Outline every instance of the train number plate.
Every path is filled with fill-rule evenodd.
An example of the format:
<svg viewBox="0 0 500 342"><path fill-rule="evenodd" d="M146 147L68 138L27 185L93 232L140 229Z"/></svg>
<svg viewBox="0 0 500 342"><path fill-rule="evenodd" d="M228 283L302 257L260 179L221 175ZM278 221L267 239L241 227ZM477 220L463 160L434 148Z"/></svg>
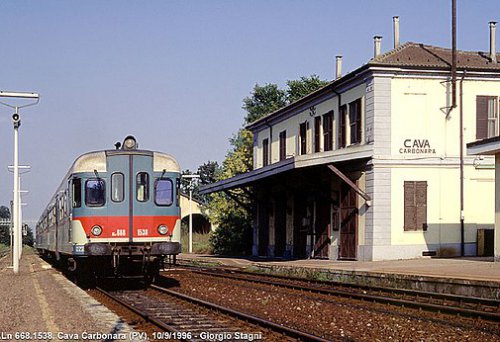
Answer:
<svg viewBox="0 0 500 342"><path fill-rule="evenodd" d="M112 232L112 235L113 237L126 236L126 230L124 229L117 229L116 231Z"/></svg>

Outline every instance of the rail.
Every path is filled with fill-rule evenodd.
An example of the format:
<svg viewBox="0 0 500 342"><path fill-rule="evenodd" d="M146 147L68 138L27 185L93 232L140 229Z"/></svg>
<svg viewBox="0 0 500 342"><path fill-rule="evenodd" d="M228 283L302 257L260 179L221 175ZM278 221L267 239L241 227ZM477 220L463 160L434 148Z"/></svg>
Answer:
<svg viewBox="0 0 500 342"><path fill-rule="evenodd" d="M291 277L253 273L237 270L219 269L210 271L200 269L190 270L196 273L216 277L257 283L333 296L338 296L395 305L470 317L476 317L496 322L500 322L500 301L487 299L429 292L414 290L362 286L337 282L320 281ZM466 308L466 304L477 307L474 309ZM343 289L324 288L325 286L338 287ZM442 303L430 303L439 299ZM307 282L308 284L299 284L299 282Z"/></svg>

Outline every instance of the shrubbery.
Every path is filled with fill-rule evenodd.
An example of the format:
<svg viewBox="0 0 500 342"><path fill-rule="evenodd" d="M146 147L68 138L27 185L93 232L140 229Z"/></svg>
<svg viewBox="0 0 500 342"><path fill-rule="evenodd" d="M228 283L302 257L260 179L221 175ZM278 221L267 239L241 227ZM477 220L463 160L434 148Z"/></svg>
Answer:
<svg viewBox="0 0 500 342"><path fill-rule="evenodd" d="M232 215L230 214L226 220L222 222L220 226L215 230L210 238L210 242L213 247L215 254L224 255L250 255L252 251L252 228L249 220L240 216Z"/></svg>

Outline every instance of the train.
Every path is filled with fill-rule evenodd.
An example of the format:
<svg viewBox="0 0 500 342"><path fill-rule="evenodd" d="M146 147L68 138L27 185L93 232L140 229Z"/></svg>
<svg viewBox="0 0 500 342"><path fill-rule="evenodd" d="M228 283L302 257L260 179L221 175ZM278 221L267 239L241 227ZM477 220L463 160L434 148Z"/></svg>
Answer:
<svg viewBox="0 0 500 342"><path fill-rule="evenodd" d="M133 136L127 136L122 143L116 143L114 149L89 152L82 155L75 160L44 210L36 226L36 248L42 256L50 258L81 279L97 279L101 277L142 277L152 282L166 262L172 262L181 251L180 236L180 166L174 157L165 153L139 149L137 141Z"/></svg>

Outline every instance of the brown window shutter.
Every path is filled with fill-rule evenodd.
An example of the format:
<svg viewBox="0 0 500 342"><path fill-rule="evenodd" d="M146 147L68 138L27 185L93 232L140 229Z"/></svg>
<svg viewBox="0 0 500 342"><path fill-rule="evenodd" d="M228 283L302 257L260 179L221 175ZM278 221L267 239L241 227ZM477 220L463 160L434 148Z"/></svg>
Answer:
<svg viewBox="0 0 500 342"><path fill-rule="evenodd" d="M416 226L417 230L426 230L427 228L427 181L417 181L416 184Z"/></svg>
<svg viewBox="0 0 500 342"><path fill-rule="evenodd" d="M357 125L357 142L361 142L362 132L362 126L361 121L362 123L362 116L361 99L359 99L356 101L357 109L357 119L356 117Z"/></svg>
<svg viewBox="0 0 500 342"><path fill-rule="evenodd" d="M415 197L416 187L416 183L413 181L405 181L404 184L404 230L406 231L413 230L417 230L417 209Z"/></svg>
<svg viewBox="0 0 500 342"><path fill-rule="evenodd" d="M488 100L492 97L488 96L477 96L476 99L476 139L483 139L488 137Z"/></svg>

